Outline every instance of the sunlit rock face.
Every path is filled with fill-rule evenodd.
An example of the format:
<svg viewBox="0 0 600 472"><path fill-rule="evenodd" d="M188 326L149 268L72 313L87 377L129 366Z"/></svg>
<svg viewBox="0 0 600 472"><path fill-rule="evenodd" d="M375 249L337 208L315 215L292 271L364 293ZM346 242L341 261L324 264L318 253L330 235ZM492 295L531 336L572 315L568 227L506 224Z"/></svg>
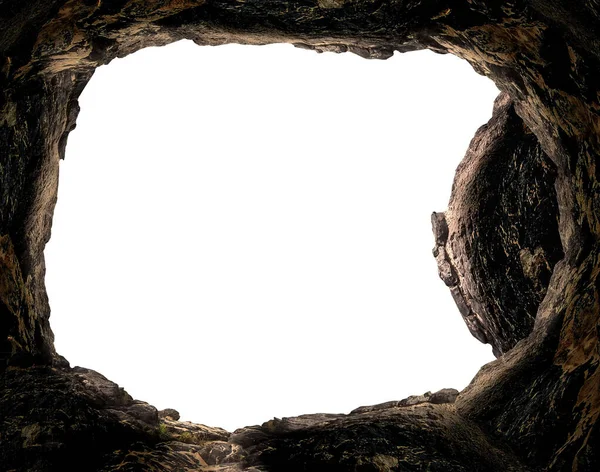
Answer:
<svg viewBox="0 0 600 472"><path fill-rule="evenodd" d="M432 214L432 224L436 243L434 255L438 264L440 277L449 288L464 320L472 334L482 342L491 344L497 357L513 348L517 342L529 335L533 328L537 310L545 295L554 266L563 256L558 229L558 208L555 189L556 169L535 138L518 116L508 95L503 94L497 99L493 119L478 131L456 173L448 211Z"/></svg>
<svg viewBox="0 0 600 472"><path fill-rule="evenodd" d="M600 393L599 287L600 187L597 159L600 152L600 13L596 2L569 3L539 0L487 1L404 1L329 0L325 1L141 0L90 1L80 0L2 0L0 6L0 346L3 390L0 399L0 462L6 470L69 470L75 464L79 470L364 471L595 471L600 469L599 431ZM500 358L482 369L470 385L448 404L395 402L345 415L312 415L272 421L231 434L160 417L152 407L134 401L97 374L73 370L55 353L45 290L43 248L49 238L58 178L58 163L78 112L77 97L97 66L146 46L166 44L186 37L204 46L235 42L257 44L284 42L319 51L353 52L369 58L387 58L393 53L425 48L452 53L469 61L477 71L490 77L514 104L500 103L488 127L478 133L464 163L446 216L434 218L443 279L461 295L456 298L473 333L493 345ZM480 189L465 168L472 164L482 176ZM484 211L498 197L501 211ZM497 235L476 228L497 224ZM560 243L556 238L556 208ZM357 375L357 381L373 381Z"/></svg>

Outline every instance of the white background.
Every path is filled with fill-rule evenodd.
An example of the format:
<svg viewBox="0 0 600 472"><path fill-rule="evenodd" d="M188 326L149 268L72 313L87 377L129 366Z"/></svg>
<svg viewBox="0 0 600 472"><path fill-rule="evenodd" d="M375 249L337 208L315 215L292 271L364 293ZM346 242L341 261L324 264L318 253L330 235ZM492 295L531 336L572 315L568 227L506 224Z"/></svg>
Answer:
<svg viewBox="0 0 600 472"><path fill-rule="evenodd" d="M398 55L386 61L368 61L353 55L316 54L287 45L199 47L189 41L148 49L100 68L82 95L78 127L70 136L61 176L52 239L47 248L47 278L57 350L73 364L96 369L137 397L162 408L175 407L186 420L232 429L278 417L317 412L347 412L359 406L393 400L446 387L465 388L480 366L493 359L490 348L471 337L436 269L430 223L430 212L446 210L455 169L476 129L489 119L497 88L457 58L421 52Z"/></svg>

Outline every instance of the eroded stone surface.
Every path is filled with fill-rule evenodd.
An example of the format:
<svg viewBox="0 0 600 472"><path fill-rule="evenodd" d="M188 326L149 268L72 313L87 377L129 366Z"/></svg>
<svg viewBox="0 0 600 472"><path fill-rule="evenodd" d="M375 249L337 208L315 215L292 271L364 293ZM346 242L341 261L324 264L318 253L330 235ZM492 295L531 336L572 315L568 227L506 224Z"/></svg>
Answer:
<svg viewBox="0 0 600 472"><path fill-rule="evenodd" d="M597 164L600 148L600 17L597 1L561 2L546 0L371 1L237 0L0 0L0 267L0 346L2 386L0 460L8 470L68 470L74 463L88 470L252 470L403 471L407 470L480 471L532 470L586 472L600 470L600 334L597 328L600 314L600 175ZM426 48L463 57L510 96L524 129L512 117L489 125L497 128L499 146L513 146L514 165L519 166L540 148L554 165L559 236L565 256L561 261L542 239L539 244L509 237L493 247L461 234L461 222L477 224L474 213L488 193L466 192L475 199L461 209L458 189L445 220L435 217L442 276L450 286L464 288L462 310L474 333L503 356L483 369L452 405L424 403L406 407L388 407L349 416L311 415L271 422L205 441L179 432L185 426L160 423L153 407L132 400L93 373L70 370L54 350L44 279L43 249L50 232L58 179L58 164L78 112L77 98L96 67L147 46L162 45L185 37L201 45L284 43L320 51L352 52L368 58L388 58L395 52ZM512 171L524 190L549 177ZM499 277L496 256L504 254L508 277ZM191 443L162 436L171 427ZM525 226L520 216L510 223L520 232ZM477 257L469 252L467 241L483 252ZM498 225L505 230L510 215L505 212Z"/></svg>
<svg viewBox="0 0 600 472"><path fill-rule="evenodd" d="M155 444L159 441L157 409L144 402L134 401L125 391L96 372L86 369L68 369L45 367L34 367L24 368L10 367L2 375L0 397L0 461L3 470L33 471L38 470L68 470L71 464L82 464L81 470L94 470L105 462L104 456L123 446L141 441L147 444Z"/></svg>
<svg viewBox="0 0 600 472"><path fill-rule="evenodd" d="M177 421L180 419L180 414L177 410L169 408L158 411L158 414L160 419L168 419L172 420Z"/></svg>
<svg viewBox="0 0 600 472"><path fill-rule="evenodd" d="M426 403L439 404L451 404L455 402L459 393L456 389L446 388L434 393L428 392L422 395L416 395L408 397L399 401L391 401L376 405L359 407L351 412L351 414L355 414L364 413L391 408L398 408L412 406Z"/></svg>
<svg viewBox="0 0 600 472"><path fill-rule="evenodd" d="M416 396L384 406L364 407L349 414L317 414L271 420L260 425L242 428L230 433L223 429L158 417L156 409L145 403L134 400L120 387L96 372L86 369L32 367L8 369L3 376L3 393L0 402L0 426L2 433L0 445L0 460L6 470L67 470L79 463L79 470L120 471L142 470L147 471L271 471L422 470L424 456L432 470L514 472L526 470L514 456L494 446L476 424L458 414L453 404L458 392L452 389ZM437 447L443 441L444 448Z"/></svg>
<svg viewBox="0 0 600 472"><path fill-rule="evenodd" d="M535 138L515 112L511 99L504 93L496 101L493 118L477 132L464 159L458 166L448 210L444 213L433 213L432 220L435 241L434 256L438 264L440 277L448 287L471 333L482 342L491 344L497 357L514 347L517 342L529 335L533 328L538 308L545 296L554 266L563 256L558 229L558 207L555 189L556 169Z"/></svg>

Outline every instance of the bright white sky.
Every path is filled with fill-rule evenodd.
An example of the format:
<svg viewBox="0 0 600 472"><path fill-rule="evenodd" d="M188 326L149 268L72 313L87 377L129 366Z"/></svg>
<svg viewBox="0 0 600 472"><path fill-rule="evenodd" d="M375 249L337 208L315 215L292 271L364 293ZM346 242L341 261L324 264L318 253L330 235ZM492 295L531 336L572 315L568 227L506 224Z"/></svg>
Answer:
<svg viewBox="0 0 600 472"><path fill-rule="evenodd" d="M482 365L493 359L490 348L472 338L439 275L431 250L430 212L446 210L455 169L476 129L489 119L497 88L458 58L421 52L398 55L386 61L369 61L350 54L318 54L284 45L199 47L187 41L165 47L146 49L99 69L82 95L78 127L69 137L66 159L61 165L61 179L52 239L47 248L47 278L57 350L74 364L96 369L134 395L161 408L176 407L185 420L233 429L279 417L318 412L339 412L447 387L464 388Z"/></svg>

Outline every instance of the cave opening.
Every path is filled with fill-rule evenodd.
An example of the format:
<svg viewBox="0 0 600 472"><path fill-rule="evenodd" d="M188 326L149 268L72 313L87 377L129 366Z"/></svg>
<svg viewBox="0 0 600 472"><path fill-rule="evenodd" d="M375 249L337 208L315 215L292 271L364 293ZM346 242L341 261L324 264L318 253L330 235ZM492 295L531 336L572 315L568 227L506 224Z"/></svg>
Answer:
<svg viewBox="0 0 600 472"><path fill-rule="evenodd" d="M368 61L352 55L315 54L285 45L202 48L185 41L144 50L100 68L82 95L78 129L71 134L63 164L52 238L46 250L48 285L57 350L73 364L96 369L137 397L162 408L176 407L185 419L229 429L308 412L346 412L354 408L447 387L464 388L480 366L493 359L490 348L471 338L444 284L438 279L429 220L431 211L446 209L455 168L464 154L474 130L489 119L497 88L457 58L420 51L381 61Z"/></svg>

